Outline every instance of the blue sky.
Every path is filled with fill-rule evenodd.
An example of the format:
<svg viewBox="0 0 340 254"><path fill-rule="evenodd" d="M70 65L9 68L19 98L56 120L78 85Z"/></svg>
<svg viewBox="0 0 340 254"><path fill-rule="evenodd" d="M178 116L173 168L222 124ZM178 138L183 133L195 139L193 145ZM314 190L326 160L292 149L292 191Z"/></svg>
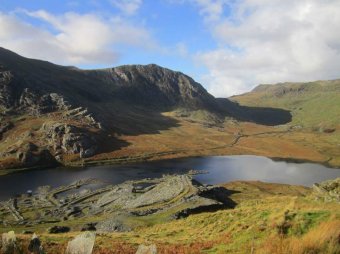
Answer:
<svg viewBox="0 0 340 254"><path fill-rule="evenodd" d="M340 46L340 1L334 0L321 1L317 0L183 0L68 0L49 1L43 0L2 0L0 7L0 46L7 48L25 56L42 59L65 65L73 65L83 68L95 68L110 67L125 64L142 64L155 63L168 68L181 71L191 76L202 84L215 96L224 97L248 91L260 83L272 83L290 81L303 81L339 78Z"/></svg>

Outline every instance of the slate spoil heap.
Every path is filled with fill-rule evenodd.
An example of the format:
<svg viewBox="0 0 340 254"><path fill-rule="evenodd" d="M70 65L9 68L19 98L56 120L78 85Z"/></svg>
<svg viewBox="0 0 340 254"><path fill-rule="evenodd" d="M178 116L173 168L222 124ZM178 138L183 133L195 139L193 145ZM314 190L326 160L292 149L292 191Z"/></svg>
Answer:
<svg viewBox="0 0 340 254"><path fill-rule="evenodd" d="M228 199L228 191L221 187L203 185L193 179L191 175L170 175L155 179L145 179L125 182L117 185L109 185L95 179L87 179L53 189L48 186L42 186L32 195L23 195L0 203L0 223L4 225L23 225L28 228L41 224L51 225L50 232L59 233L56 229L63 228L62 232L86 230L96 230L101 232L124 231L132 230L136 224L135 221L147 217L165 216L170 220L185 217L193 213L216 210L232 206L232 201ZM68 221L83 219L92 222L85 225L72 223L72 228L68 228Z"/></svg>

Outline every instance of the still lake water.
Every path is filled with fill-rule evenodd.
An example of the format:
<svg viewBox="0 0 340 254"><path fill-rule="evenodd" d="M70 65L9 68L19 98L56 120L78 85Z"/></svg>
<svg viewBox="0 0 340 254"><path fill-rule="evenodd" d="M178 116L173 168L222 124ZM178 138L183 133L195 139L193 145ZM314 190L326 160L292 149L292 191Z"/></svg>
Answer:
<svg viewBox="0 0 340 254"><path fill-rule="evenodd" d="M216 184L236 180L257 180L269 182L292 184L310 186L314 183L333 178L340 177L340 169L328 168L322 165L310 163L295 163L280 161L274 161L266 157L243 155L238 156L219 156L188 158L139 163L126 165L120 165L100 166L80 168L64 168L35 170L0 176L0 200L5 200L17 194L25 193L28 190L35 190L38 186L47 185L54 187L69 184L80 179L91 178L96 178L112 184L116 184L121 183L127 180L160 177L164 174L183 173L187 173L189 169L203 170L209 173L197 175L194 178L203 183L210 184Z"/></svg>

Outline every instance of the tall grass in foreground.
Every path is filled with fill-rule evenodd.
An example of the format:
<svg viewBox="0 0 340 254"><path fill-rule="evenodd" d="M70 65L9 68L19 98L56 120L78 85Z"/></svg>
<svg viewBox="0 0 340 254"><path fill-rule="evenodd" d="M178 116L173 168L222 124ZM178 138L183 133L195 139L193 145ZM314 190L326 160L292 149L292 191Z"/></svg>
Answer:
<svg viewBox="0 0 340 254"><path fill-rule="evenodd" d="M262 245L260 250L259 250L254 253L269 254L332 254L336 254L340 253L340 220L324 222L301 237L291 237L287 238L282 235L278 235L271 237Z"/></svg>

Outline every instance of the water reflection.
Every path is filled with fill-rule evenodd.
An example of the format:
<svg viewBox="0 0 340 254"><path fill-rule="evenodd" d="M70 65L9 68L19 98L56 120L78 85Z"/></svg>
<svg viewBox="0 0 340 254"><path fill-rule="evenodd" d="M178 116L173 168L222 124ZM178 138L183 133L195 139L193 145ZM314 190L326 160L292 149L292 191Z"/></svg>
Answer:
<svg viewBox="0 0 340 254"><path fill-rule="evenodd" d="M0 177L0 199L6 199L16 194L25 192L28 190L35 190L38 186L45 185L57 186L71 183L77 180L87 178L96 178L110 183L115 184L131 179L139 179L149 177L159 177L164 174L179 173L184 173L191 169L206 170L209 174L197 175L196 179L204 183L213 184L221 183L236 180L254 180L310 186L314 183L333 178L340 177L340 170L325 167L321 165L309 163L304 163L300 164L274 161L265 157L253 156L222 156L178 159L143 163L128 165L119 165L81 168L78 169L66 168L38 170L18 173Z"/></svg>

